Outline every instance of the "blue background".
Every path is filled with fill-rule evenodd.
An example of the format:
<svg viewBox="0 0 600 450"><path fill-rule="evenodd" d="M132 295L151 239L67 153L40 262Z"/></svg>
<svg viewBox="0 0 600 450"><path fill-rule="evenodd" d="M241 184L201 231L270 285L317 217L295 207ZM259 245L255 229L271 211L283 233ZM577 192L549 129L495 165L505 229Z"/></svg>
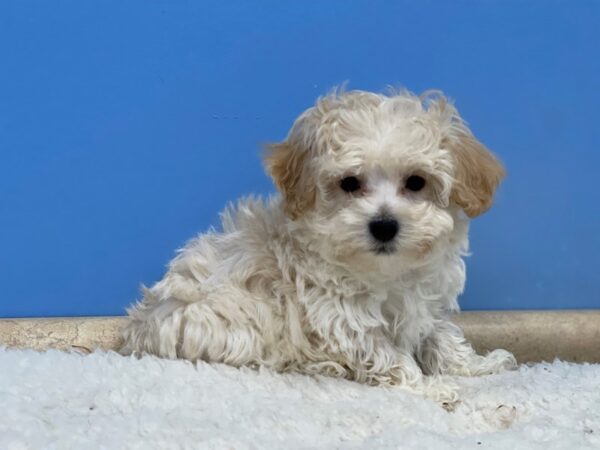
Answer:
<svg viewBox="0 0 600 450"><path fill-rule="evenodd" d="M260 143L282 139L296 116L329 88L349 79L349 88L381 90L390 84L418 91L437 87L452 97L478 137L499 154L510 171L494 210L473 222L468 287L461 304L468 309L570 308L600 307L600 204L598 168L600 164L600 1L352 1L302 2L262 1L38 1L1 2L0 8L0 316L117 315L137 297L139 284L158 280L176 247L217 221L217 214L226 202L248 192L267 193L273 189L260 164Z"/></svg>

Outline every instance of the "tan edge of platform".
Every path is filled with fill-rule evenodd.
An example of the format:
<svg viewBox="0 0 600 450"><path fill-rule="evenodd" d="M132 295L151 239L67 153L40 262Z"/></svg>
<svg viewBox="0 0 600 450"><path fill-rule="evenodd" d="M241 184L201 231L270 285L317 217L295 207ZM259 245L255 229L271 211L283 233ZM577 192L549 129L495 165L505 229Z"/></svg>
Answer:
<svg viewBox="0 0 600 450"><path fill-rule="evenodd" d="M585 362L600 362L600 310L579 310L575 311L514 311L464 312L453 316L456 323L462 327L467 338L481 354L496 348L503 348L513 352L520 362L551 361L557 358L568 361ZM65 350L71 349L86 352L96 349L113 350L118 348L121 340L120 332L126 322L125 317L84 317L77 318L0 319L0 346L43 350L51 348Z"/></svg>

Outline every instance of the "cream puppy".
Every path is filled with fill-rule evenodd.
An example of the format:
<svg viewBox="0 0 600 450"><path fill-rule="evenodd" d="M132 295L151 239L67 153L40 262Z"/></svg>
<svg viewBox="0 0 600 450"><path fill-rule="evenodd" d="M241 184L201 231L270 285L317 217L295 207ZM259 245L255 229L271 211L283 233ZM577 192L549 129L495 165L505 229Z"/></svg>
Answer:
<svg viewBox="0 0 600 450"><path fill-rule="evenodd" d="M125 331L123 353L150 353L164 357L225 363L235 366L266 366L276 370L336 376L371 384L395 385L418 392L441 403L457 400L455 389L442 375L482 375L516 367L514 356L500 349L483 356L477 355L447 315L458 310L457 297L464 287L469 220L490 208L495 190L505 174L500 163L471 133L457 111L440 93L426 93L420 97L405 91L386 95L360 91L334 92L320 99L296 120L285 141L270 146L264 162L282 195L265 201L249 197L222 213L222 231L203 234L189 242L171 263L163 279L143 292L143 299L129 310L130 322Z"/></svg>

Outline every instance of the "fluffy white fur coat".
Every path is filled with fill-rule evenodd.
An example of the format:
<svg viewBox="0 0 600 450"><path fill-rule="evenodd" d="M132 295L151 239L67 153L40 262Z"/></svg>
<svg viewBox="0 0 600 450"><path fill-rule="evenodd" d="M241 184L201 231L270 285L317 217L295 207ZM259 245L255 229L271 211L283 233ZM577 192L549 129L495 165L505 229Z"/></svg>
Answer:
<svg viewBox="0 0 600 450"><path fill-rule="evenodd" d="M248 197L222 214L222 231L210 231L189 242L172 262L165 277L145 292L142 300L128 311L132 320L125 331L123 353L150 353L165 357L222 362L236 366L268 366L277 370L336 376L367 383L396 385L419 392L443 403L457 399L455 388L443 379L445 374L475 375L491 373L516 366L512 354L499 349L485 356L476 355L458 328L449 321L448 314L458 309L457 298L465 283L465 266L462 258L468 250L468 221L491 206L494 192L503 175L503 169L491 153L475 139L452 105L442 95L428 93L419 97L405 91L388 95L356 91L336 92L322 98L298 118L285 141L271 146L264 161L282 195L265 201ZM383 234L373 227L385 227Z"/></svg>

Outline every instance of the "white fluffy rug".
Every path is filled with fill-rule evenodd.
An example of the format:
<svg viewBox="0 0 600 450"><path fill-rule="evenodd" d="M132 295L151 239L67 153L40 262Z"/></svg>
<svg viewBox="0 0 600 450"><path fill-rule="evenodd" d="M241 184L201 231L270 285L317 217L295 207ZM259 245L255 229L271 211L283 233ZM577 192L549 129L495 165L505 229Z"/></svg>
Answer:
<svg viewBox="0 0 600 450"><path fill-rule="evenodd" d="M44 353L0 348L0 450L28 449L211 448L354 448L377 449L387 448L566 449L600 448L600 365L579 365L560 362L521 367L519 371L474 379L454 379L461 387L462 401L451 414L434 403L400 390L369 387L341 380L277 374L266 371L238 370L230 367L162 360L147 356L140 360L99 352L87 356L51 351Z"/></svg>

